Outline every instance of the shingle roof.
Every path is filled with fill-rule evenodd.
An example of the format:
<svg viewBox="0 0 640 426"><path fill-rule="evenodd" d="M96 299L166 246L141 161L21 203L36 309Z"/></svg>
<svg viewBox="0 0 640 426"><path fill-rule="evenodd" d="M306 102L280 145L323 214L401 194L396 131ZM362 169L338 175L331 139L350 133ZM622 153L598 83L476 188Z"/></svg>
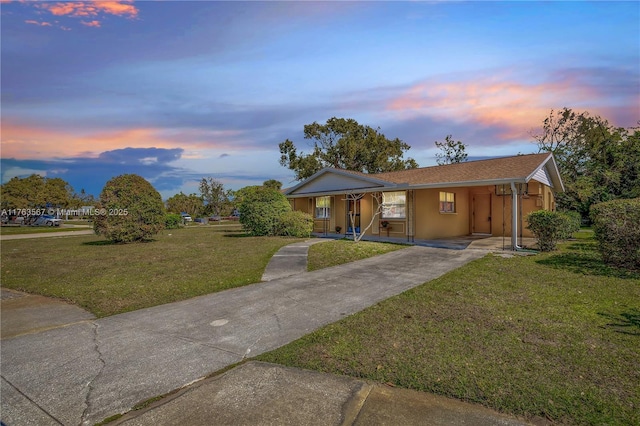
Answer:
<svg viewBox="0 0 640 426"><path fill-rule="evenodd" d="M527 182L544 166L551 174L550 178L553 187L560 191L565 190L551 153L540 153L465 162L453 164L427 167L400 171L371 174L341 169L326 168L286 192L293 193L300 187L326 173L335 173L360 177L379 185L372 185L372 189L379 189L380 185L387 187L441 187L449 185L469 186L488 185L511 182Z"/></svg>
<svg viewBox="0 0 640 426"><path fill-rule="evenodd" d="M381 173L372 175L377 178L397 184L406 183L410 185L464 182L500 180L523 180L532 175L551 154L547 153L542 153L473 161L392 172Z"/></svg>

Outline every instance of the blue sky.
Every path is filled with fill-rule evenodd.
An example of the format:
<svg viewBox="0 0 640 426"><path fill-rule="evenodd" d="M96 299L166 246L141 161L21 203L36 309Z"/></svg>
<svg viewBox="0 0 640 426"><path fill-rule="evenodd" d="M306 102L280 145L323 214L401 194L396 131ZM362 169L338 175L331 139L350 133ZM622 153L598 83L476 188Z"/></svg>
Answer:
<svg viewBox="0 0 640 426"><path fill-rule="evenodd" d="M166 198L178 192L196 193L201 177L214 177L233 190L274 178L292 186L293 173L279 164L278 144L289 137L302 151L309 152L308 141L303 139L303 125L336 117L351 118L380 129L390 139L398 137L412 147L406 155L415 158L421 166L434 165L435 144L449 134L466 144L471 157L537 152L531 135L551 110L566 107L604 117L617 126L634 127L640 119L640 7L638 2L225 2L210 1L22 2L1 0L2 181L34 173L66 179L75 189L98 195L107 179L123 173L137 173L149 180Z"/></svg>

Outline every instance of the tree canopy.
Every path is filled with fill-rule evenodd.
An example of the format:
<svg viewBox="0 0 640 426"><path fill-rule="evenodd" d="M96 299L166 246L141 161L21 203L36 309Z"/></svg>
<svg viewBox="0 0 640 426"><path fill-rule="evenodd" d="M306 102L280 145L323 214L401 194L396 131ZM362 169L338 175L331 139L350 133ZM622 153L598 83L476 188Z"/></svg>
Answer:
<svg viewBox="0 0 640 426"><path fill-rule="evenodd" d="M230 191L224 189L223 184L214 178L202 178L200 182L199 188L204 204L204 214L211 214L220 215L225 210L230 209Z"/></svg>
<svg viewBox="0 0 640 426"><path fill-rule="evenodd" d="M182 192L167 199L166 204L167 211L169 212L178 214L184 212L188 213L193 217L199 217L204 210L204 203L202 197L194 193L187 195Z"/></svg>
<svg viewBox="0 0 640 426"><path fill-rule="evenodd" d="M270 179L263 182L263 184L264 187L272 188L277 190L281 190L282 186L282 182L279 181L274 179Z"/></svg>
<svg viewBox="0 0 640 426"><path fill-rule="evenodd" d="M325 125L316 122L304 126L304 138L313 141L313 148L310 154L299 153L293 142L288 139L278 145L281 155L280 164L294 171L296 180L306 179L325 167L332 167L368 173L376 173L401 170L419 167L413 158L403 159L404 153L409 150L410 146L397 138L391 140L381 133L379 128L375 129L369 126L361 125L353 119L333 118L328 119Z"/></svg>
<svg viewBox="0 0 640 426"><path fill-rule="evenodd" d="M2 208L47 208L51 207L58 208L66 208L73 207L77 200L73 189L66 181L61 178L48 178L33 174L25 178L14 177L10 180L1 186L1 190Z"/></svg>
<svg viewBox="0 0 640 426"><path fill-rule="evenodd" d="M577 113L567 107L559 111L552 111L544 121L540 132L532 134L541 152L553 152L567 191L557 196L558 208L579 211L584 218L588 218L590 206L595 203L617 199L640 197L640 127L626 129L612 126L607 120L597 116L590 116L588 112Z"/></svg>
<svg viewBox="0 0 640 426"><path fill-rule="evenodd" d="M466 152L466 145L459 141L455 141L452 139L452 135L447 135L444 142L435 141L435 145L443 152L440 153L436 153L436 157L438 165L442 165L462 162L467 161L468 154Z"/></svg>

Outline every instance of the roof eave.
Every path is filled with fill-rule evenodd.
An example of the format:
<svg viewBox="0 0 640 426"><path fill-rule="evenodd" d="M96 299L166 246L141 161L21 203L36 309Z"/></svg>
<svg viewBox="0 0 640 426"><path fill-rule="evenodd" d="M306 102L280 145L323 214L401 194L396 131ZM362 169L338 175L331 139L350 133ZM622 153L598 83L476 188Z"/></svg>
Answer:
<svg viewBox="0 0 640 426"><path fill-rule="evenodd" d="M489 186L515 183L525 183L529 180L523 177L514 177L512 178L492 179L467 181L449 182L445 182L422 184L405 184L407 189L423 189L438 188L461 187L468 187Z"/></svg>
<svg viewBox="0 0 640 426"><path fill-rule="evenodd" d="M306 194L317 194L319 193L292 194L297 190L312 181L325 174L330 173L337 174L343 176L354 177L378 186L393 186L394 183L363 174L356 173L352 173L346 170L327 167L329 168L324 168L298 184L288 189L283 195L292 197L305 196L309 196ZM360 192L366 192L364 189Z"/></svg>

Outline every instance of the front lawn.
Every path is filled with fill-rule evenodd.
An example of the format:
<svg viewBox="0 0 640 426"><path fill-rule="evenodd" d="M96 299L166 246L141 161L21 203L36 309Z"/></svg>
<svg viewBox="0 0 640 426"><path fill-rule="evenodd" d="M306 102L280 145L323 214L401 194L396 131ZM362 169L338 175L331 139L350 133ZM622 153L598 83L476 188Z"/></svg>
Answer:
<svg viewBox="0 0 640 426"><path fill-rule="evenodd" d="M387 243L371 242L361 241L355 244L352 240L342 239L340 240L335 240L313 245L309 248L308 257L308 270L311 271L367 258L408 247L405 245Z"/></svg>
<svg viewBox="0 0 640 426"><path fill-rule="evenodd" d="M304 337L275 351L259 356L260 360L321 371L342 374L465 400L529 419L545 419L561 424L640 425L640 274L616 270L602 265L592 239L584 238L560 245L560 252L530 256L504 257L489 255L443 276Z"/></svg>
<svg viewBox="0 0 640 426"><path fill-rule="evenodd" d="M270 258L280 247L299 240L292 238L247 237L237 227L192 226L182 229L161 231L153 242L137 244L112 244L95 235L37 239L1 241L1 282L4 287L68 300L81 306L100 317L162 304L258 282Z"/></svg>

